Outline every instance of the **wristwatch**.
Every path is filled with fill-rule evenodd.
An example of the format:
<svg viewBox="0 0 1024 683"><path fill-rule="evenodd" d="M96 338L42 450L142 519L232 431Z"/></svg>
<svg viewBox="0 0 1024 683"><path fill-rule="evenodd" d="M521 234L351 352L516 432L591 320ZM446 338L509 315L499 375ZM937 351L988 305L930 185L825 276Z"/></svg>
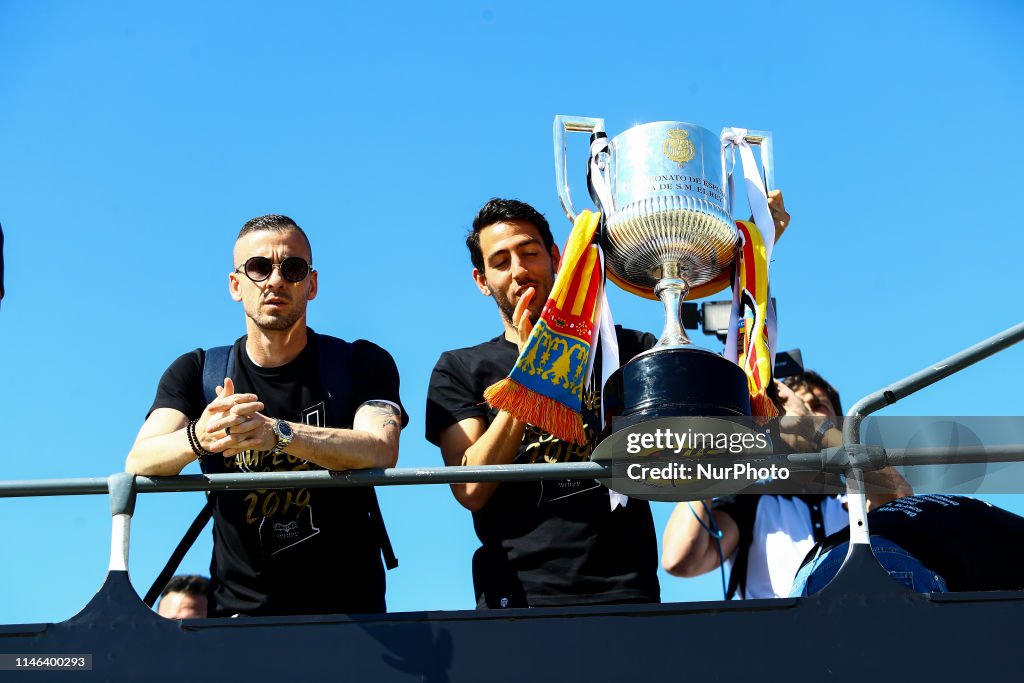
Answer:
<svg viewBox="0 0 1024 683"><path fill-rule="evenodd" d="M820 450L825 436L827 432L835 427L834 423L830 420L827 417L819 426L812 439L812 445L815 450Z"/></svg>
<svg viewBox="0 0 1024 683"><path fill-rule="evenodd" d="M289 423L275 418L273 425L273 429L277 439L277 443L270 453L277 455L283 453L293 439L293 431Z"/></svg>

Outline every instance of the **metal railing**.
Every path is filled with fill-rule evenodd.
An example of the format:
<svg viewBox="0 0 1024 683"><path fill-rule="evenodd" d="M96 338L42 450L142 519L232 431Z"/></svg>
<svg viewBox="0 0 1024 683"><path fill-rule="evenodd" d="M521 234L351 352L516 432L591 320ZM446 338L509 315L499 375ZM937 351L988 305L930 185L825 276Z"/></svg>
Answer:
<svg viewBox="0 0 1024 683"><path fill-rule="evenodd" d="M405 468L335 472L321 471L220 474L150 477L119 473L106 477L0 481L0 497L110 494L113 523L110 569L127 569L130 522L138 493L272 489L292 487L320 488L554 480L573 478L612 479L611 462L543 463L542 464ZM927 464L1023 461L1024 445L945 448L889 449L861 444L860 427L865 417L1024 339L1024 321L969 348L862 398L849 410L843 427L844 445L814 453L798 453L759 458L759 462L774 463L797 469L847 474L852 545L869 543L863 472L890 466L913 466Z"/></svg>
<svg viewBox="0 0 1024 683"><path fill-rule="evenodd" d="M867 516L867 498L864 488L864 451L861 441L861 426L865 417L884 407L911 395L1024 339L1024 321L976 344L872 393L860 399L848 410L843 427L843 440L846 453L846 470L848 485L848 503L851 553L855 545L871 545ZM976 460L958 460L955 453L943 456L949 462L979 462ZM907 464L920 464L919 459L911 458ZM887 458L882 457L881 466L887 466Z"/></svg>

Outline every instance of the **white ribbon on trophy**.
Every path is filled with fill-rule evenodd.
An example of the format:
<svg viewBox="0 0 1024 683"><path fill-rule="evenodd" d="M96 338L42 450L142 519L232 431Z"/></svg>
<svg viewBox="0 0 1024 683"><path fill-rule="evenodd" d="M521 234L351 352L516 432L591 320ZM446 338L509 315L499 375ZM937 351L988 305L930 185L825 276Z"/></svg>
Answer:
<svg viewBox="0 0 1024 683"><path fill-rule="evenodd" d="M612 207L612 198L608 173L609 141L603 128L597 126L592 134L593 138L590 147L589 181L604 219ZM600 386L603 394L604 387L610 377L619 367L619 350L612 315L607 297L606 280L602 280L600 291L598 338L603 359ZM610 506L613 512L618 506L626 507L628 500L627 496L615 491L609 487ZM599 256L601 267L601 273L605 273L605 258L603 250L599 247ZM599 410L601 429L605 427L604 410ZM588 375L588 383L592 381L593 359L592 355Z"/></svg>
<svg viewBox="0 0 1024 683"><path fill-rule="evenodd" d="M609 142L602 128L597 127L592 134L594 138L590 147L590 171L588 179L594 192L597 196L597 202L603 218L607 216L612 207L610 184L607 172L607 162L609 151ZM603 358L601 384L602 390L609 377L619 368L619 358L617 338L615 334L613 318L607 298L606 281L602 281L600 295L598 337ZM599 245L599 255L602 273L605 272L605 259L603 250ZM592 378L593 360L588 371L588 383ZM601 427L605 427L603 410L601 416Z"/></svg>
<svg viewBox="0 0 1024 683"><path fill-rule="evenodd" d="M775 224L769 208L766 188L756 163L750 143L746 139L748 130L740 128L728 128L722 131L722 144L729 154L730 169L727 175L728 193L728 213L735 215L733 203L735 196L735 152L739 151L747 198L755 223L761 233L766 249L766 273L769 277L769 286L772 253L775 241ZM725 357L734 362L738 362L738 350L737 346L738 326L741 309L738 269L734 278L732 309L729 328L725 346ZM772 366L774 367L776 351L777 321L769 290L767 318L768 338Z"/></svg>

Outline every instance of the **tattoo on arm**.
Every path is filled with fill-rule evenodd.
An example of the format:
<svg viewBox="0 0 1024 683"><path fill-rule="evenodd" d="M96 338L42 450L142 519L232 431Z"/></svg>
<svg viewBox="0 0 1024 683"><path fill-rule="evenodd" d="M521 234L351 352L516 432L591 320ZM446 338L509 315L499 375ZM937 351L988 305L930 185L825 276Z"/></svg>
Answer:
<svg viewBox="0 0 1024 683"><path fill-rule="evenodd" d="M385 418L381 424L381 428L395 427L400 429L401 425L399 421L401 418L401 411L396 406L389 402L381 400L371 400L363 403L359 408L367 407L373 415L379 416Z"/></svg>

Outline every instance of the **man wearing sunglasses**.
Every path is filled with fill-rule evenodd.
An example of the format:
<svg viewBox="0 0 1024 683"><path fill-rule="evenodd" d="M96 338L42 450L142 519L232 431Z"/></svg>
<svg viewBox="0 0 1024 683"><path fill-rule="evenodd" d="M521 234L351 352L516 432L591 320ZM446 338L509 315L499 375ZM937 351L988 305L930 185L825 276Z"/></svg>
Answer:
<svg viewBox="0 0 1024 683"><path fill-rule="evenodd" d="M161 378L155 400L127 459L127 471L148 475L175 475L195 459L205 473L364 469L393 467L397 461L400 429L408 420L400 404L398 371L387 351L363 339L352 343L314 333L306 324L306 306L317 294L317 272L312 269L311 245L302 229L287 216L269 215L252 219L244 225L235 243L229 293L245 310L247 334L228 349L195 350L176 359ZM301 488L213 493L214 542L209 600L209 616L385 612L382 549L387 546L373 488ZM210 387L211 372L220 386Z"/></svg>

